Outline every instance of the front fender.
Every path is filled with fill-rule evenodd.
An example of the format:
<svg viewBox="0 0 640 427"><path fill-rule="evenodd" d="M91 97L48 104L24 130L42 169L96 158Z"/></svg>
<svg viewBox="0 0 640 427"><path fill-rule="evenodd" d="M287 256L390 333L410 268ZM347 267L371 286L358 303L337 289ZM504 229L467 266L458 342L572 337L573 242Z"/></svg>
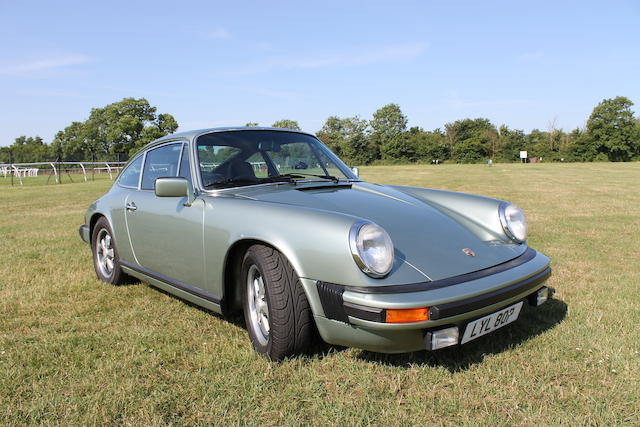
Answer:
<svg viewBox="0 0 640 427"><path fill-rule="evenodd" d="M387 284L414 283L426 280L425 276L397 256L392 271L383 279L373 279L366 275L357 267L350 252L348 236L351 226L361 218L350 215L310 208L244 199L220 197L207 198L204 216L204 248L206 259L207 277L217 277L218 287L223 283L225 257L215 257L214 254L226 254L233 245L242 240L254 240L263 242L276 248L286 256L300 277L334 283L364 286Z"/></svg>

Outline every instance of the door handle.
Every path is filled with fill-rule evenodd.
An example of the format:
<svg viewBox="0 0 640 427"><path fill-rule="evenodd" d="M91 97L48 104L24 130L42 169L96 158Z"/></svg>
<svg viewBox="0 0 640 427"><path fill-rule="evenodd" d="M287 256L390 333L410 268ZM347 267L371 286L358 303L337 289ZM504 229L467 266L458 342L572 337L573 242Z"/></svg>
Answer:
<svg viewBox="0 0 640 427"><path fill-rule="evenodd" d="M125 207L126 210L133 211L137 210L137 207L135 203L131 202L130 202L126 204Z"/></svg>

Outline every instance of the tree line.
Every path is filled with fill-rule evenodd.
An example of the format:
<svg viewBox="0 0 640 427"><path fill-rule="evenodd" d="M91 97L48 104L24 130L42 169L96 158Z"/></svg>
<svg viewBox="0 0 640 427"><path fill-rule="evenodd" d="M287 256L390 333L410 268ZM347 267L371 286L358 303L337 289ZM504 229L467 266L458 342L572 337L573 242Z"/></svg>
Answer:
<svg viewBox="0 0 640 427"><path fill-rule="evenodd" d="M584 127L567 132L556 128L554 121L544 130L534 129L529 133L503 125L497 126L485 118L467 118L445 124L443 128L428 131L418 127L408 128L408 120L398 104L388 104L375 111L371 119L363 119L358 116L344 118L330 116L316 135L348 164L361 165L380 163L442 162L475 163L488 161L505 162L520 161L520 151L527 151L529 156L548 161L627 161L640 160L640 119L635 117L631 108L633 104L627 97L619 97L605 99L594 108ZM19 136L11 146L0 148L0 163L8 163L10 151L13 162L126 160L150 141L176 131L179 125L171 114L161 114L145 99L126 98L101 108L94 108L86 121L73 123L57 133L50 145L38 137ZM275 122L271 126L300 130L299 122L287 119ZM245 126L259 126L254 121Z"/></svg>
<svg viewBox="0 0 640 427"><path fill-rule="evenodd" d="M597 105L588 119L585 128L577 128L569 132L557 128L552 121L547 130L534 129L529 133L503 125L497 127L486 118L464 119L445 124L443 129L427 131L419 127L407 128L407 118L397 104L389 104L375 111L371 120L365 120L358 117L342 118L335 116L329 117L316 135L349 164L394 163L448 161L459 163L475 163L488 161L511 162L520 161L520 151L528 151L528 156L548 161L625 161L640 160L640 119L635 117L631 109L633 103L625 96L604 100Z"/></svg>

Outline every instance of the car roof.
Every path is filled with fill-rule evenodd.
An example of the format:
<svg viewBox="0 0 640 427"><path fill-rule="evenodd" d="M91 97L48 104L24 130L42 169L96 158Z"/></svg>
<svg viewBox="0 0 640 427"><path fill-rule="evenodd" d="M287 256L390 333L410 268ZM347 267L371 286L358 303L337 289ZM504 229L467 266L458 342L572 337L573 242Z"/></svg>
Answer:
<svg viewBox="0 0 640 427"><path fill-rule="evenodd" d="M146 145L143 149L165 142L177 139L188 139L190 140L204 134L216 132L233 131L265 131L263 130L276 131L291 132L315 136L314 134L302 131L284 128L264 127L254 127L238 126L236 127L220 127L199 129L179 132L167 135L152 142Z"/></svg>

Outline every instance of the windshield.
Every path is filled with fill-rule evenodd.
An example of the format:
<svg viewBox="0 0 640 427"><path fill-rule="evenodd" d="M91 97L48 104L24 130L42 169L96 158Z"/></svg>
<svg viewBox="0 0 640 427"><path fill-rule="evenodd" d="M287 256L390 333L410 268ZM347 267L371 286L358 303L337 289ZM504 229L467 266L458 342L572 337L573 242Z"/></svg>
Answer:
<svg viewBox="0 0 640 427"><path fill-rule="evenodd" d="M337 182L341 180L357 180L356 176L325 146L312 136L293 132L262 130L215 132L200 136L197 140L197 147L199 166L203 186L208 189L260 184L270 182L294 182L312 180L324 180Z"/></svg>

